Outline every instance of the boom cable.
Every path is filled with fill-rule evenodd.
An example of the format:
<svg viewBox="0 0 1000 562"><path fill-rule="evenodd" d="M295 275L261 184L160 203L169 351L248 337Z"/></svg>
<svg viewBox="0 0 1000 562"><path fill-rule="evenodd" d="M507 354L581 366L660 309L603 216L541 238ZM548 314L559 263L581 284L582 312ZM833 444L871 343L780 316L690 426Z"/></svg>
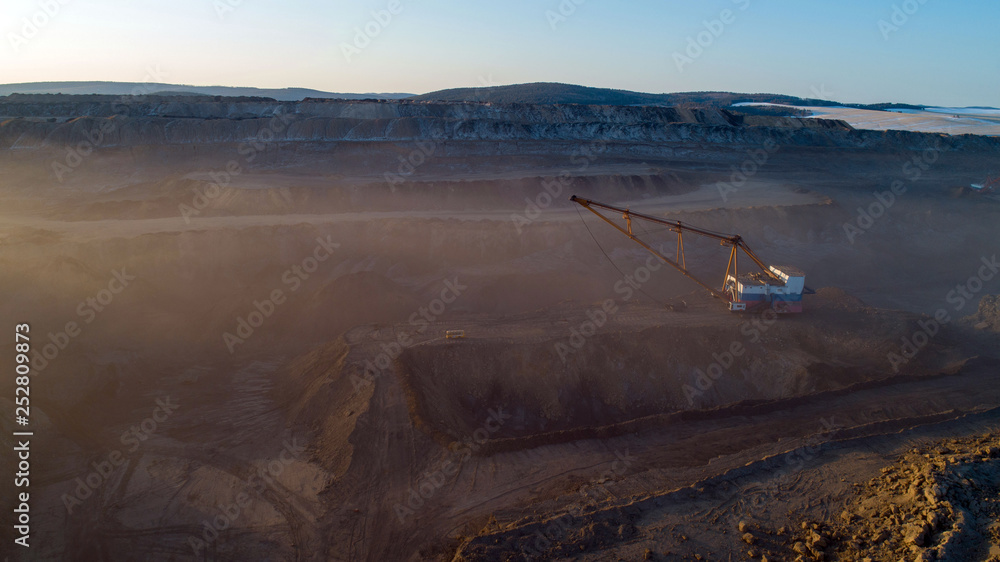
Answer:
<svg viewBox="0 0 1000 562"><path fill-rule="evenodd" d="M588 232L597 246L608 261L619 273L624 281L627 276L615 263L604 249L593 233L582 214L579 206L575 206L578 213L582 221ZM658 304L663 306L667 306L666 303L659 300L649 294L640 286L636 286L635 288L649 299Z"/></svg>

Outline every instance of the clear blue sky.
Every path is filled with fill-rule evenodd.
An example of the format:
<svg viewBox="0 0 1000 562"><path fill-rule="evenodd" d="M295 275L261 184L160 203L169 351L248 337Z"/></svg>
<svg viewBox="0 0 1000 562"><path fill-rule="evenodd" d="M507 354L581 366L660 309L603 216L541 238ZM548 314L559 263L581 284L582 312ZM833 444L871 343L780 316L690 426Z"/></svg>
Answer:
<svg viewBox="0 0 1000 562"><path fill-rule="evenodd" d="M312 88L338 92L426 92L441 88L547 81L655 92L715 90L782 93L810 97L820 95L847 102L891 101L945 105L1000 105L1000 49L997 44L1000 2L989 0L955 2L908 0L713 0L697 2L677 0L562 0L576 10L553 28L545 12L559 12L560 0L451 1L435 0L399 0L402 9L349 63L342 46L354 43L355 29L370 23L373 11L386 9L391 0L4 0L0 6L0 83L79 80L148 81L147 68L158 68L163 81L182 84ZM679 70L673 53L684 53L689 39L705 29L703 22L718 19L725 9L732 10L734 21L725 25L702 52ZM28 39L22 18L41 20L39 2L66 3ZM918 7L898 29L884 33L878 21L891 22L894 6ZM220 18L217 6L237 4Z"/></svg>

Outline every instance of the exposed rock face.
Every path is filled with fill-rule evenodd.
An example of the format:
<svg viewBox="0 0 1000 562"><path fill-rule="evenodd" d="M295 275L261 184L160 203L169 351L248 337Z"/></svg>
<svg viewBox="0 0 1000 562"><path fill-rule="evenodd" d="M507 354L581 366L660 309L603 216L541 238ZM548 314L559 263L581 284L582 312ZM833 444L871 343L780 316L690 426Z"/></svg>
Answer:
<svg viewBox="0 0 1000 562"><path fill-rule="evenodd" d="M803 553L790 544L791 549L809 560L942 560L953 561L979 559L997 560L995 553L1000 543L1000 510L997 499L997 479L1000 474L998 436L990 434L976 438L951 439L923 449L914 449L896 464L883 469L883 474L860 487L858 496L842 515L844 523L821 529L822 535L829 537L834 546L825 552ZM991 545L994 550L982 558Z"/></svg>
<svg viewBox="0 0 1000 562"><path fill-rule="evenodd" d="M281 113L288 113L306 117L320 117L371 120L375 119L428 118L451 120L499 120L511 122L553 122L664 123L698 123L708 125L740 125L744 117L715 109L640 106L612 106L565 104L499 104L468 102L441 102L321 100L307 99L300 102L280 102L263 98L219 98L215 100L194 100L184 97L47 96L14 95L0 99L0 117L48 117L53 115L103 117L118 115L126 117L159 117L221 119L245 119Z"/></svg>
<svg viewBox="0 0 1000 562"><path fill-rule="evenodd" d="M87 96L83 102L66 96L11 96L0 101L0 149L59 147L93 139L100 130L101 147L249 142L255 140L294 142L351 142L435 140L520 142L525 141L591 141L598 138L611 143L702 144L759 146L769 140L784 146L910 150L939 146L945 150L988 150L1000 147L1000 139L969 136L955 137L919 133L858 131L840 121L775 117L742 117L722 110L655 107L412 102L408 101L324 101L280 102L256 98L204 101L165 97L120 98Z"/></svg>
<svg viewBox="0 0 1000 562"><path fill-rule="evenodd" d="M977 313L969 318L976 328L985 330L1000 331L1000 295L985 295L979 303L979 308Z"/></svg>

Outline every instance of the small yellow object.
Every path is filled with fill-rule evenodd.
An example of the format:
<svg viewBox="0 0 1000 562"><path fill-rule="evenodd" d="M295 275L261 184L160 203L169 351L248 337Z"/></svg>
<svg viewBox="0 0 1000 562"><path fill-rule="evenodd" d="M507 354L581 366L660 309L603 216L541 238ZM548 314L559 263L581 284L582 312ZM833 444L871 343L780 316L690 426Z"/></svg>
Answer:
<svg viewBox="0 0 1000 562"><path fill-rule="evenodd" d="M445 337L450 339L465 338L465 330L450 330L445 332Z"/></svg>

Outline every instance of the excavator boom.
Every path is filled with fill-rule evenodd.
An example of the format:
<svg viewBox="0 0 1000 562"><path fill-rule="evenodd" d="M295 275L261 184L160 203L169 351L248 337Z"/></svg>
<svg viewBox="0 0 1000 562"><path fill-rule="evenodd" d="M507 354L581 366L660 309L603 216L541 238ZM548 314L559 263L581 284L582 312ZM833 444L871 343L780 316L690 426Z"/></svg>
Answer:
<svg viewBox="0 0 1000 562"><path fill-rule="evenodd" d="M801 311L801 293L804 286L804 276L793 268L784 268L792 273L787 273L776 267L766 265L749 247L740 235L720 233L705 229L632 211L626 208L622 208L575 196L569 199L591 212L664 262L670 265L708 291L714 296L729 303L730 310L737 311L747 310L748 300L754 301L754 306L770 301L777 312ZM683 233L690 233L719 241L721 245L731 247L730 256L722 291L716 289L687 270L683 249ZM677 259L670 259L636 236L632 230L633 218L665 226L678 235ZM740 249L765 275L756 274L752 280L738 275L738 254ZM620 213L625 222L624 227L601 212L602 210Z"/></svg>

